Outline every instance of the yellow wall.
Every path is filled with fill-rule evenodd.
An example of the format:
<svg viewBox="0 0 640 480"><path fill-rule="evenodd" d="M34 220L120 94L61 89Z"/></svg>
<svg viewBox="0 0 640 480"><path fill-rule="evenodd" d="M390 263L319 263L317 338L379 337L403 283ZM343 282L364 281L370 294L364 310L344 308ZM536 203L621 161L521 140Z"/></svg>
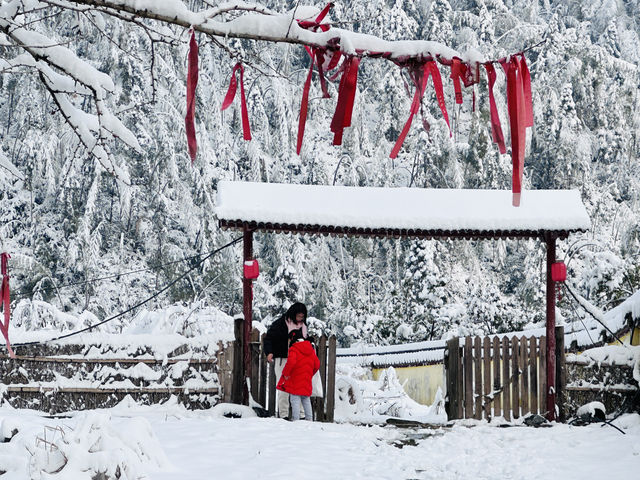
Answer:
<svg viewBox="0 0 640 480"><path fill-rule="evenodd" d="M408 396L417 402L424 405L429 405L433 404L437 390L440 386L444 392L444 364L433 365L408 367L394 367L398 378L401 384L404 384L404 389ZM377 368L373 368L372 371L374 379L378 380L382 372L387 369Z"/></svg>

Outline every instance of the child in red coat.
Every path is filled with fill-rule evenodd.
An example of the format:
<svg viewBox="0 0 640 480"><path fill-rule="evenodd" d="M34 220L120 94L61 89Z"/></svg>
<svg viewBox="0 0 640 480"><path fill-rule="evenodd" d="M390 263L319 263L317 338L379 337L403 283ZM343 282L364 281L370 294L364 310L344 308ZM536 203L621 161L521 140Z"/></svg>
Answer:
<svg viewBox="0 0 640 480"><path fill-rule="evenodd" d="M320 362L310 342L304 338L302 329L292 330L289 334L289 347L287 361L276 388L290 394L292 420L298 420L300 417L300 403L304 410L306 420L312 421L312 414L310 398L312 391L312 377L320 369Z"/></svg>

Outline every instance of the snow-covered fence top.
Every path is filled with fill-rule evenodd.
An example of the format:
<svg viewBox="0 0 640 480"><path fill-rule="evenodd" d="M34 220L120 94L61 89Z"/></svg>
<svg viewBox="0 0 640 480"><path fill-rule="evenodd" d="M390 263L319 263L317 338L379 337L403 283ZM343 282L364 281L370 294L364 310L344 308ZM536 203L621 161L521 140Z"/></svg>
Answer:
<svg viewBox="0 0 640 480"><path fill-rule="evenodd" d="M511 192L495 190L396 188L331 186L221 181L218 185L218 201L215 213L223 227L241 228L244 222L251 222L257 229L300 230L302 226L311 227L302 230L313 232L323 228L336 229L370 229L371 235L410 230L417 233L456 232L463 234L502 232L502 236L523 233L533 236L542 231L580 231L590 229L590 220L577 190L532 190L523 192L521 207L512 207ZM339 230L334 233L349 233Z"/></svg>

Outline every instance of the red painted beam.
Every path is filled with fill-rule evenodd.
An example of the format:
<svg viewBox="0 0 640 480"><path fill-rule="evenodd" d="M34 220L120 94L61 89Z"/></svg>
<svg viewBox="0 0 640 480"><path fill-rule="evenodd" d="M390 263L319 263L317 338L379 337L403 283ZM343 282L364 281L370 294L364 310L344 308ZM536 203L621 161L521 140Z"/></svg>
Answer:
<svg viewBox="0 0 640 480"><path fill-rule="evenodd" d="M252 327L252 305L253 295L252 280L245 278L243 273L243 314L244 318L243 339L244 378L251 377L251 359L250 338ZM246 227L243 231L243 267L242 271L244 271L244 262L253 259L253 232ZM248 393L246 381L243 381L244 385L243 392L243 403L248 406Z"/></svg>
<svg viewBox="0 0 640 480"><path fill-rule="evenodd" d="M555 326L555 283L552 279L551 271L553 263L556 261L556 237L552 234L547 234L545 238L547 250L546 294L546 330L547 344L546 353L547 357L546 362L546 368L547 390L546 397L547 419L551 421L556 419L556 349Z"/></svg>

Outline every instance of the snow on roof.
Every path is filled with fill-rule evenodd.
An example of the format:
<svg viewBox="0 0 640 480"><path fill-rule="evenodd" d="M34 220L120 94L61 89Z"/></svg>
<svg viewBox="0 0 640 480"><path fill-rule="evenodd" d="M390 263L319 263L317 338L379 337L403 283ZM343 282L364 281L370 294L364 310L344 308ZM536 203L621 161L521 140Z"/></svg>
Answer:
<svg viewBox="0 0 640 480"><path fill-rule="evenodd" d="M220 181L218 185L218 199L215 213L223 226L238 226L237 222L255 222L259 224L298 225L388 230L393 229L432 231L490 232L495 231L568 231L585 230L590 227L590 219L577 190L531 190L522 192L521 207L511 206L511 191L491 190L358 187Z"/></svg>

